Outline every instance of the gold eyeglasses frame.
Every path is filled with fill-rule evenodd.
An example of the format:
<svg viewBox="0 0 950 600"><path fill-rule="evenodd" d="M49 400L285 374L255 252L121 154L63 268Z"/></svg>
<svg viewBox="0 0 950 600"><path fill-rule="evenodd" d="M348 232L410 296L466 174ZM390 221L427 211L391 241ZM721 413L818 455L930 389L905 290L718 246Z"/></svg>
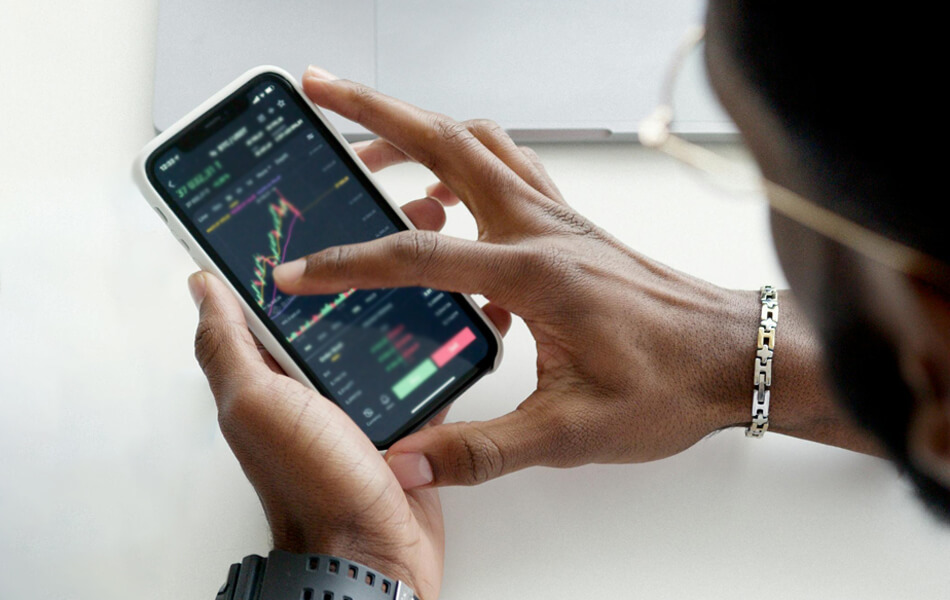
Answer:
<svg viewBox="0 0 950 600"><path fill-rule="evenodd" d="M673 132L674 113L673 98L676 82L688 57L698 48L705 38L705 26L697 25L688 31L678 48L663 83L660 105L639 126L639 141L646 147L656 149L710 177L735 183L745 181L748 192L759 192L765 196L772 209L804 226L881 264L916 278L933 283L945 290L950 289L950 267L945 263L917 249L898 242L848 219L780 185L766 179L756 172L752 180L748 181L749 172L739 163L683 138Z"/></svg>

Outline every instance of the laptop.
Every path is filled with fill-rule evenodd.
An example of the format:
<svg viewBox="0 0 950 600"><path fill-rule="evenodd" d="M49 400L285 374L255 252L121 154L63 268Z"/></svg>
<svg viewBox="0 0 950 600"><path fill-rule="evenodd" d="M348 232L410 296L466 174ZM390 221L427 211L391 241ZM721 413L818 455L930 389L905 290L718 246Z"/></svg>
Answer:
<svg viewBox="0 0 950 600"><path fill-rule="evenodd" d="M160 0L155 81L154 123L157 130L163 130L245 70L259 64L274 64L300 76L311 63L422 107L461 119L488 118L495 120L518 142L636 140L637 125L657 105L662 81L674 51L689 26L702 21L703 0L660 2L656 0L477 0ZM676 95L678 132L696 139L725 139L735 135L735 127L713 99L698 54L686 68ZM349 140L372 137L364 128L332 114L331 120Z"/></svg>

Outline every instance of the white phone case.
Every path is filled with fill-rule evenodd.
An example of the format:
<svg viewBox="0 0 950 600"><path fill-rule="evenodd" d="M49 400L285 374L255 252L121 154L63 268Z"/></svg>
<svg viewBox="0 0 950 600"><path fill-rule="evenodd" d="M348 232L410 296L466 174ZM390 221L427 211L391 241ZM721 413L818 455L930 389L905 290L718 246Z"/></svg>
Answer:
<svg viewBox="0 0 950 600"><path fill-rule="evenodd" d="M409 229L416 229L400 209L377 183L349 145L317 107L307 99L299 83L283 69L266 65L253 68L240 76L178 121L147 144L136 158L133 167L133 178L147 202L155 209L174 235L186 248L192 258L201 269L212 273L226 283L240 302L251 331L289 376L316 390L315 386L241 295L172 210L168 209L165 201L149 180L146 170L147 160L158 147L197 120L253 78L264 73L275 73L287 79L319 119L338 140L367 178L377 189L395 213ZM494 338L498 349L494 363L489 372L496 370L502 359L502 338L498 331L476 303L467 295L461 294L487 326ZM421 426L425 420L416 425Z"/></svg>

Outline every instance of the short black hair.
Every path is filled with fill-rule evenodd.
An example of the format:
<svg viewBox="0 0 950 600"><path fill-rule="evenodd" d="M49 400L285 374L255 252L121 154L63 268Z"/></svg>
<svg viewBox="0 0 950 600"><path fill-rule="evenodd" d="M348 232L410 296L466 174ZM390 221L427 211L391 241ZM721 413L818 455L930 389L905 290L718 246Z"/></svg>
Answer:
<svg viewBox="0 0 950 600"><path fill-rule="evenodd" d="M939 120L941 113L925 108L933 95L935 68L927 70L923 65L935 62L938 54L927 55L926 46L938 43L935 18L888 4L832 5L810 1L784 3L761 0L714 0L717 10L729 13L728 43L743 74L784 121L791 140L799 147L804 166L830 192L823 198L812 198L849 218L945 261L950 261L950 245L941 219L935 218L934 210L940 208L935 194L946 195L942 188L925 193L921 181L940 174L937 159L947 153L926 148L941 141L936 131L928 136L921 119Z"/></svg>
<svg viewBox="0 0 950 600"><path fill-rule="evenodd" d="M781 120L788 143L793 144L805 174L821 191L821 197L809 198L854 221L947 262L950 258L950 246L943 222L933 214L937 200L920 191L919 179L939 174L936 154L925 153L926 133L919 129L918 117L938 115L923 113L930 83L921 79L920 66L927 56L922 50L929 36L926 16L888 4L849 6L813 2L779 3L766 0L712 0L716 26L710 32L726 50L741 74ZM909 455L908 434L916 399L901 373L895 342L871 318L863 282L845 251L828 265L821 282L822 302L816 324L826 351L826 362L837 397L859 423L879 439L934 514L950 524L950 490L915 466Z"/></svg>

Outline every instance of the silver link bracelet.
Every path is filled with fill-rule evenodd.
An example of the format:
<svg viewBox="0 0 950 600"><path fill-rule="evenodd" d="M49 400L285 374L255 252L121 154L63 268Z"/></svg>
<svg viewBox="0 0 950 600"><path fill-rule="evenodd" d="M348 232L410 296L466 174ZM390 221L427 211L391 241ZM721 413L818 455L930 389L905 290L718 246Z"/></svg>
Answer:
<svg viewBox="0 0 950 600"><path fill-rule="evenodd" d="M769 411L770 393L772 381L772 365L778 316L778 292L771 286L766 285L761 288L761 313L757 341L757 349L755 357L754 386L752 408L751 413L752 421L745 433L747 437L761 438L769 428Z"/></svg>

